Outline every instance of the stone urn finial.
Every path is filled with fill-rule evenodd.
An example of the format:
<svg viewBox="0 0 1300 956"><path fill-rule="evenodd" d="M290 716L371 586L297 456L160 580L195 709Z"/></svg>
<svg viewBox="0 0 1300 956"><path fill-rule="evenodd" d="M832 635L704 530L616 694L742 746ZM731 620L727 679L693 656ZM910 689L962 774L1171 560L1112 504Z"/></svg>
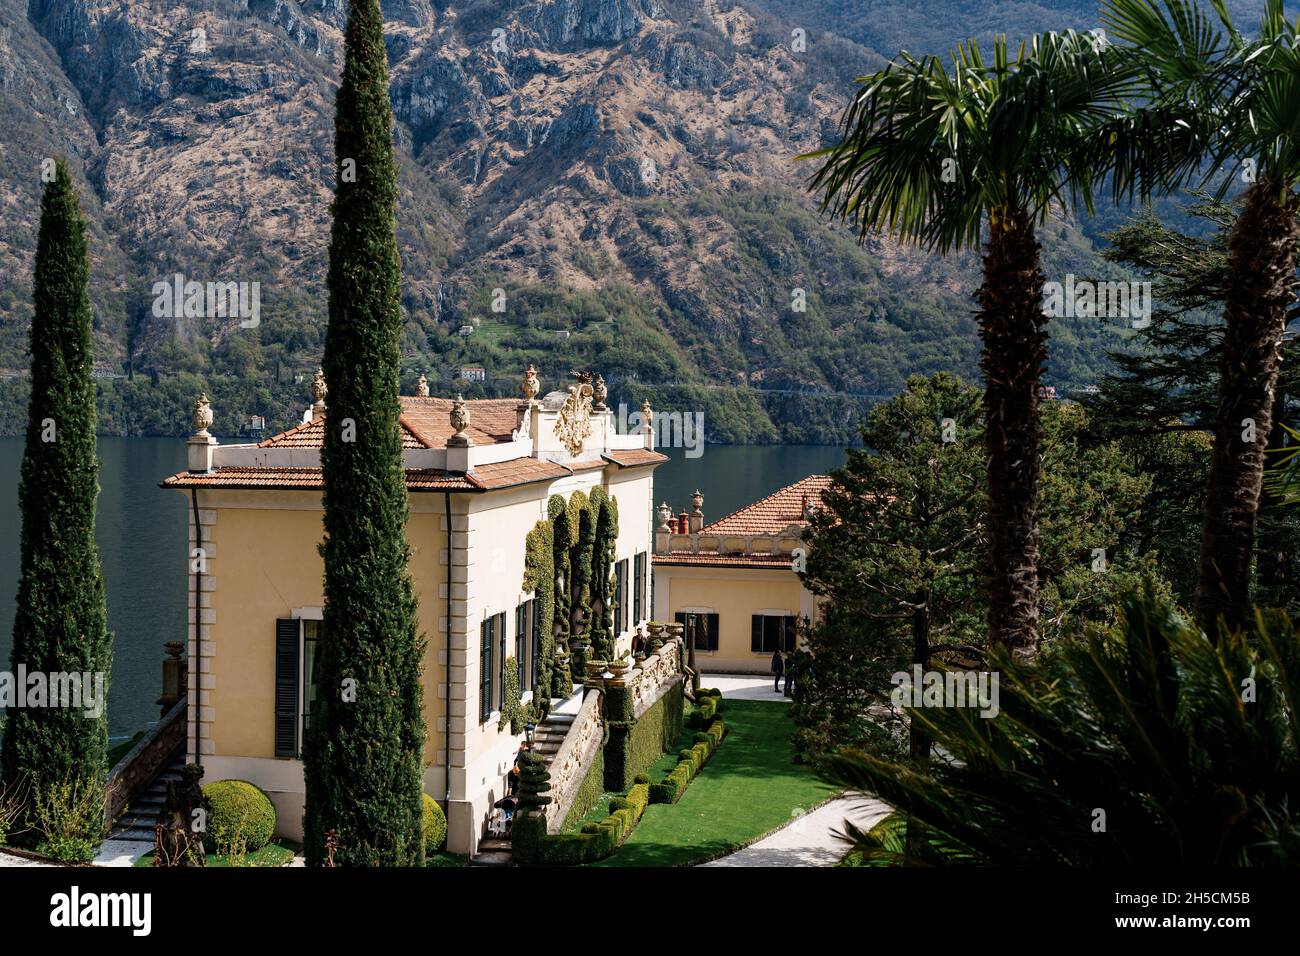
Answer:
<svg viewBox="0 0 1300 956"><path fill-rule="evenodd" d="M602 375L596 374L593 385L594 410L603 411L606 409L606 399L608 395L607 387Z"/></svg>
<svg viewBox="0 0 1300 956"><path fill-rule="evenodd" d="M430 392L427 378L425 375L421 374L417 382L416 391L416 397L429 397Z"/></svg>
<svg viewBox="0 0 1300 956"><path fill-rule="evenodd" d="M540 390L540 383L535 366L530 364L525 373L521 383L521 392L525 402L529 403L533 402Z"/></svg>
<svg viewBox="0 0 1300 956"><path fill-rule="evenodd" d="M671 532L672 530L670 523L673 517L673 513L671 507L666 503L661 503L658 510L659 524L657 530L661 532Z"/></svg>
<svg viewBox="0 0 1300 956"><path fill-rule="evenodd" d="M702 515L703 494L697 489L692 496L693 514L698 515Z"/></svg>
<svg viewBox="0 0 1300 956"><path fill-rule="evenodd" d="M470 445L469 436L465 433L469 423L469 415L466 403L462 395L458 394L451 407L449 420L454 433L448 440L448 447L461 447Z"/></svg>
<svg viewBox="0 0 1300 956"><path fill-rule="evenodd" d="M194 405L192 416L192 421L196 437L208 438L209 434L208 428L213 424L214 414L206 393L201 393Z"/></svg>
<svg viewBox="0 0 1300 956"><path fill-rule="evenodd" d="M328 393L328 388L325 381L323 369L317 368L311 387L314 403L312 409L312 421L318 421L324 418L326 409L326 404L325 400Z"/></svg>
<svg viewBox="0 0 1300 956"><path fill-rule="evenodd" d="M643 399L641 406L642 423L649 429L653 421L653 411L650 403L648 399Z"/></svg>

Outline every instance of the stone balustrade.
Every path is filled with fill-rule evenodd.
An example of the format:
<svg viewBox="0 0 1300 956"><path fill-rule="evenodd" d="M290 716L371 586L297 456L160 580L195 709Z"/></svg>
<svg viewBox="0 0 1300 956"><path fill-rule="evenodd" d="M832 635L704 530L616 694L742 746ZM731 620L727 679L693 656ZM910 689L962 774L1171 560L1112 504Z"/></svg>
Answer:
<svg viewBox="0 0 1300 956"><path fill-rule="evenodd" d="M581 788L583 781L604 738L600 691L590 689L585 695L582 705L564 740L550 763L550 791L553 801L547 808L547 831L553 833L560 829Z"/></svg>

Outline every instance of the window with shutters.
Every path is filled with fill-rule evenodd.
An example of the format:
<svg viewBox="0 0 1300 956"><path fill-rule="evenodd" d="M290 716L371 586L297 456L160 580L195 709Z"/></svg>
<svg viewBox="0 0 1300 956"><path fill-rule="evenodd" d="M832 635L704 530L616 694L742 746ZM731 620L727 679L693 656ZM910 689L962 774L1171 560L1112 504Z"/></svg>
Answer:
<svg viewBox="0 0 1300 956"><path fill-rule="evenodd" d="M615 623L616 637L622 635L627 631L629 610L628 603L628 563L625 559L618 562L615 566L615 598L616 604Z"/></svg>
<svg viewBox="0 0 1300 956"><path fill-rule="evenodd" d="M497 637L499 652L497 660L498 670L496 681L496 697L498 709L504 709L506 693L507 638L505 624L505 616L504 612L498 615L494 616L493 620L497 622L494 626L494 631Z"/></svg>
<svg viewBox="0 0 1300 956"><path fill-rule="evenodd" d="M317 619L277 619L276 630L274 712L274 751L276 757L299 758L319 695L320 681L320 648L323 635L323 622Z"/></svg>
<svg viewBox="0 0 1300 956"><path fill-rule="evenodd" d="M534 600L529 602L530 608L531 648L531 662L530 687L535 693L538 689L540 678L541 650L542 636L541 632L540 601Z"/></svg>
<svg viewBox="0 0 1300 956"><path fill-rule="evenodd" d="M779 650L790 652L796 649L796 638L797 632L795 616L785 615L752 615L751 648L752 652L773 653Z"/></svg>
<svg viewBox="0 0 1300 956"><path fill-rule="evenodd" d="M685 635L689 637L693 632L696 638L695 647L696 651L718 651L719 631L719 614L710 612L676 612L675 621L685 626Z"/></svg>
<svg viewBox="0 0 1300 956"><path fill-rule="evenodd" d="M531 608L534 601L525 601L516 608L516 622L515 656L518 684L521 695L530 689L530 685L527 679L527 673L530 662L529 644L531 633Z"/></svg>
<svg viewBox="0 0 1300 956"><path fill-rule="evenodd" d="M647 554L643 552L634 556L632 615L633 626L640 623L645 617L643 605L646 585L646 574Z"/></svg>
<svg viewBox="0 0 1300 956"><path fill-rule="evenodd" d="M480 722L486 722L489 718L492 710L493 652L495 638L493 624L494 618L490 618L481 622L480 672Z"/></svg>
<svg viewBox="0 0 1300 956"><path fill-rule="evenodd" d="M304 740L318 695L320 672L319 653L320 641L323 630L323 620L302 620L303 639L302 670L302 725Z"/></svg>

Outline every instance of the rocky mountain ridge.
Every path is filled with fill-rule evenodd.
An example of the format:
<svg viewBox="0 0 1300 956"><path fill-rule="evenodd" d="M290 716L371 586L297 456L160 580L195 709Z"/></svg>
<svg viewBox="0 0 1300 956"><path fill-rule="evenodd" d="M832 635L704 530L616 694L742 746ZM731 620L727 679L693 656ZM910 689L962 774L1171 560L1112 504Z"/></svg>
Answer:
<svg viewBox="0 0 1300 956"><path fill-rule="evenodd" d="M712 437L736 440L848 438L863 396L894 391L908 372L952 367L974 374L970 258L941 260L884 239L859 248L848 231L821 218L801 187L811 169L793 158L830 140L854 76L883 62L874 50L772 17L764 0L385 0L384 7L399 161L399 240L404 270L406 378L427 372L436 386L507 394L522 366L535 361L553 381L577 363L602 368L618 394L657 392L658 401L709 407ZM332 101L347 8L341 0L0 0L0 204L0 375L0 431L20 429L28 286L43 158L66 153L77 167L92 233L95 308L105 428L120 433L168 433L183 427L186 394L206 386L229 423L256 413L281 423L296 417L323 340L325 262L333 178ZM258 283L262 314L251 330L227 315L157 316L153 284L179 274L189 281ZM1058 259L1089 261L1088 244L1063 225ZM1080 356L1101 332L1066 328L1062 342ZM483 386L458 377L467 364L486 369ZM1085 380L1095 369L1074 361L1072 377Z"/></svg>

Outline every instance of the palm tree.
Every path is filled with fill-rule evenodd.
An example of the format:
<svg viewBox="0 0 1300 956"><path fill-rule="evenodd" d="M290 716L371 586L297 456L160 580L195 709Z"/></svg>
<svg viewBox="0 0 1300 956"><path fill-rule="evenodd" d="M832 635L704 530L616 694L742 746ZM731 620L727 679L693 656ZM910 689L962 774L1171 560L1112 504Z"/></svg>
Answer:
<svg viewBox="0 0 1300 956"><path fill-rule="evenodd" d="M1211 2L1218 22L1186 0L1108 0L1102 16L1109 30L1131 46L1125 52L1142 68L1141 105L1095 143L1099 151L1110 149L1115 194L1150 196L1207 167L1206 177L1227 170L1218 192L1221 198L1235 181L1247 183L1229 240L1229 276L1224 305L1225 331L1219 359L1218 403L1213 423L1214 440L1207 485L1195 605L1201 628L1215 638L1221 617L1229 629L1247 623L1257 518L1274 412L1283 336L1296 293L1300 160L1300 57L1298 25L1286 22L1282 0L1267 0L1257 38L1246 38L1235 28L1223 0Z"/></svg>
<svg viewBox="0 0 1300 956"><path fill-rule="evenodd" d="M1023 657L1033 657L1038 645L1038 512L1039 459L1038 386L1047 351L1037 226L1069 199L1092 209L1091 176L1080 151L1088 131L1113 118L1131 89L1131 80L1100 36L1071 33L1035 37L1013 57L1004 37L996 38L989 64L973 40L956 48L951 71L938 56L916 58L904 52L880 72L858 79L862 86L843 116L841 142L809 155L826 159L810 182L826 210L859 226L859 240L882 230L941 253L983 245L983 275L977 298L985 388L984 405L989 497L989 637Z"/></svg>

